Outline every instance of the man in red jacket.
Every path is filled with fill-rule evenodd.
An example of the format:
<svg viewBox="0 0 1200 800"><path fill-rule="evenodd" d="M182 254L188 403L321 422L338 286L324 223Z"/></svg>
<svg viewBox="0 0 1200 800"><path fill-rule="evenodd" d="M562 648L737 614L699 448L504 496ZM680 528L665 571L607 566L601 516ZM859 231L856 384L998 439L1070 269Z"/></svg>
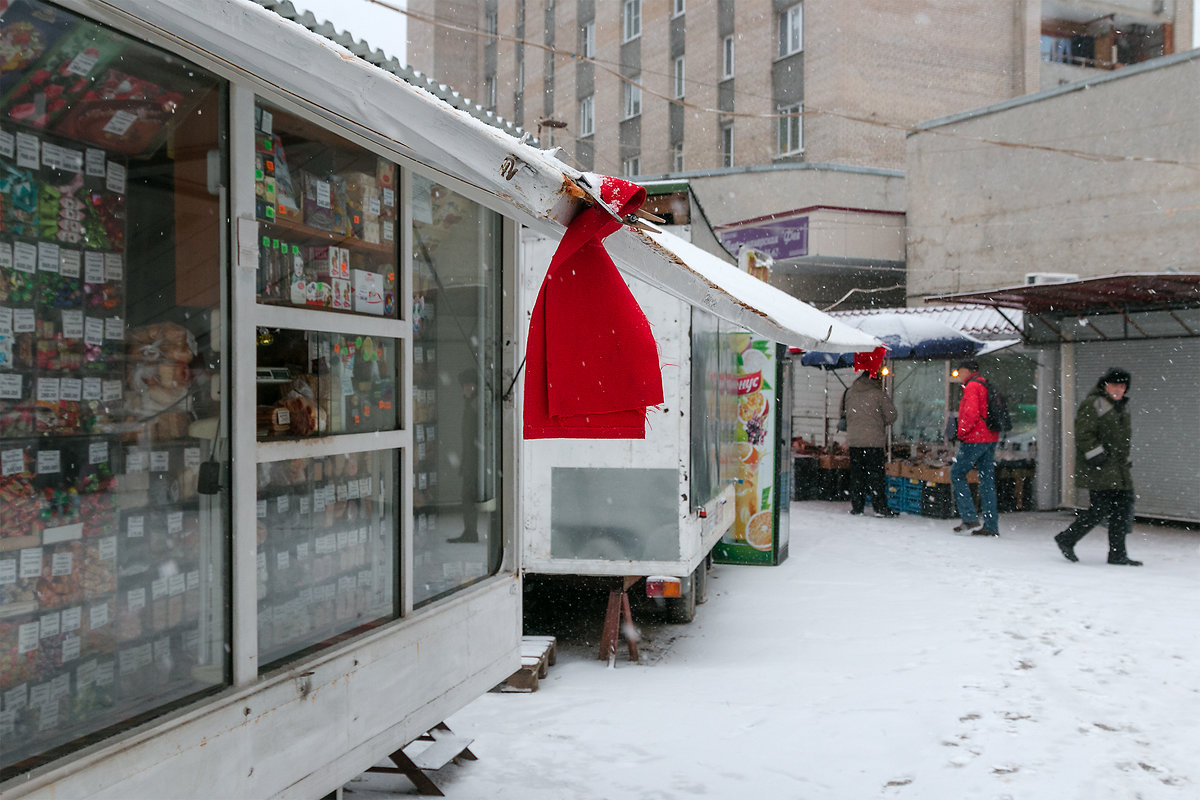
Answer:
<svg viewBox="0 0 1200 800"><path fill-rule="evenodd" d="M985 379L980 375L978 362L973 359L966 359L958 363L957 375L963 384L963 393L959 408L957 427L958 450L951 472L951 481L961 522L954 529L955 533L980 536L998 536L998 510L995 486L995 448L999 435L986 426L987 406L987 391ZM967 481L967 474L972 469L977 469L978 475L982 522L973 502Z"/></svg>

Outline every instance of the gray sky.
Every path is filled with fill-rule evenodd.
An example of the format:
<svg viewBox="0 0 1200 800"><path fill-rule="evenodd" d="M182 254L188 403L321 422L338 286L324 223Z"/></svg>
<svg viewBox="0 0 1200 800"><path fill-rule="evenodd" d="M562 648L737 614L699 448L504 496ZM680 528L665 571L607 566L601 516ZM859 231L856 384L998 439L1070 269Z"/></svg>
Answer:
<svg viewBox="0 0 1200 800"><path fill-rule="evenodd" d="M340 31L348 31L354 38L364 40L373 48L380 49L404 63L406 54L406 16L389 8L369 0L292 0L298 11L311 11L318 20L328 20ZM391 6L405 7L404 0L383 0Z"/></svg>

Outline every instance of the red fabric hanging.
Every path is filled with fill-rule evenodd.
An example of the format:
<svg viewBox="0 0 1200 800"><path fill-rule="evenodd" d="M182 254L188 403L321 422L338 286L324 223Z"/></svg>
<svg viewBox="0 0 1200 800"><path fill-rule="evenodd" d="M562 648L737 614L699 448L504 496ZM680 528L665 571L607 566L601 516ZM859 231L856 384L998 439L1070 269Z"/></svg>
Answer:
<svg viewBox="0 0 1200 800"><path fill-rule="evenodd" d="M524 391L524 435L526 439L545 438L644 439L646 408L664 402L658 350L647 320L603 247L602 239L622 227L606 210L592 206L581 212L569 225L552 260L532 312L528 338ZM645 202L645 189L630 182L605 177L600 196L624 218Z"/></svg>

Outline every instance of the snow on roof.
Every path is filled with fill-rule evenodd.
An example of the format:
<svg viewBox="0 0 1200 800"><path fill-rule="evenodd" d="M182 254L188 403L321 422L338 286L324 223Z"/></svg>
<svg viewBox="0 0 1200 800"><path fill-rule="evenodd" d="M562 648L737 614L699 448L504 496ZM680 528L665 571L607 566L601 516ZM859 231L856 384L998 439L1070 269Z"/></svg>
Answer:
<svg viewBox="0 0 1200 800"><path fill-rule="evenodd" d="M980 340L1009 340L1020 335L1022 316L1020 311L1006 311L1003 315L994 308L986 306L961 304L921 307L881 308L833 311L830 315L855 327L860 320L872 316L888 314L913 315L938 321Z"/></svg>

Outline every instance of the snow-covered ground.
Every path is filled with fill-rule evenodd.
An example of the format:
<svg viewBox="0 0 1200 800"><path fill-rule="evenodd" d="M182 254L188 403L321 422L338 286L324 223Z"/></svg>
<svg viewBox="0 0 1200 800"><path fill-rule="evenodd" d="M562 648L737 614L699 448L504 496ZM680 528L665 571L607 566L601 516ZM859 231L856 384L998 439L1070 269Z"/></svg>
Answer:
<svg viewBox="0 0 1200 800"><path fill-rule="evenodd" d="M1114 800L1200 797L1200 533L1139 524L1128 540L1130 556L1146 561L1141 569L1106 565L1106 532L1098 527L1076 548L1082 563L1064 561L1050 537L1069 523L1069 513L1002 514L1000 538L955 536L948 521L906 516L892 520L848 516L846 503L793 503L791 555L779 568L717 565L710 574L709 600L689 627L647 623L643 663L606 666L589 646L565 647L536 694L487 694L447 721L457 733L472 737L479 760L432 773L450 799L531 800L733 798L844 800L871 798ZM412 795L403 777L373 775L348 785L347 792L371 800Z"/></svg>

